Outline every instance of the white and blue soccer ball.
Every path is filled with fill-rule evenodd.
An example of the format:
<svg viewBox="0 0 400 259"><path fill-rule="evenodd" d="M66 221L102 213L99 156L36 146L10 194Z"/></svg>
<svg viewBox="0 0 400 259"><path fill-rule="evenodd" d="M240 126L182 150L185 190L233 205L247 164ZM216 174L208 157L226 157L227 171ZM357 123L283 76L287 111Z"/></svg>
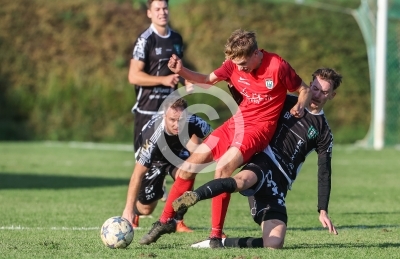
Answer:
<svg viewBox="0 0 400 259"><path fill-rule="evenodd" d="M105 221L101 228L101 234L100 234L102 241L107 247L115 249L116 248L125 248L132 242L134 235L134 230L132 226L128 220L119 216L115 216L110 218Z"/></svg>

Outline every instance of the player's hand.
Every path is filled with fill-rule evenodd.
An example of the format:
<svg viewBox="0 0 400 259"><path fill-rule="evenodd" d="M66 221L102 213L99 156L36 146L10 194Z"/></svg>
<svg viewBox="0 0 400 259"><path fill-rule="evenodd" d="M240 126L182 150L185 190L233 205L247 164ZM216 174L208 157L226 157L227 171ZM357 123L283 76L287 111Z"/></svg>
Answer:
<svg viewBox="0 0 400 259"><path fill-rule="evenodd" d="M194 91L194 87L193 84L186 84L185 87L187 93L192 93Z"/></svg>
<svg viewBox="0 0 400 259"><path fill-rule="evenodd" d="M126 219L133 225L134 213L130 210L124 209L122 216L122 217Z"/></svg>
<svg viewBox="0 0 400 259"><path fill-rule="evenodd" d="M297 104L295 105L291 108L290 112L294 117L299 118L303 117L304 113L304 107L302 107L299 103L295 103Z"/></svg>
<svg viewBox="0 0 400 259"><path fill-rule="evenodd" d="M182 64L182 60L177 56L174 54L173 53L168 63L168 66L171 71L177 74L180 72L183 66Z"/></svg>
<svg viewBox="0 0 400 259"><path fill-rule="evenodd" d="M328 216L327 212L323 210L320 210L319 220L324 228L328 228L329 233L331 233L337 235L338 235L338 233L333 224Z"/></svg>
<svg viewBox="0 0 400 259"><path fill-rule="evenodd" d="M162 84L165 86L171 87L172 88L174 87L178 84L179 80L179 75L177 74L170 74L172 75L165 76L162 80Z"/></svg>

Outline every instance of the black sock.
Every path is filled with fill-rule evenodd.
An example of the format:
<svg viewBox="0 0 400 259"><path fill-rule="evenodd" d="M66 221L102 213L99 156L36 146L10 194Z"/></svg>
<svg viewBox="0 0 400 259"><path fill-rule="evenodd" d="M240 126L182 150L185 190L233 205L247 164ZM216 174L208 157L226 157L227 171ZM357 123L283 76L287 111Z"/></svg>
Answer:
<svg viewBox="0 0 400 259"><path fill-rule="evenodd" d="M184 214L189 210L186 208L182 209L181 209L177 211L174 217L174 219L178 221L183 220L183 218Z"/></svg>
<svg viewBox="0 0 400 259"><path fill-rule="evenodd" d="M221 178L212 180L196 189L195 191L199 198L199 200L209 199L219 195L220 194L227 192L228 193L232 193L236 190L237 186L236 181L232 178L228 177L230 178Z"/></svg>
<svg viewBox="0 0 400 259"><path fill-rule="evenodd" d="M261 238L246 237L244 238L226 238L224 244L225 247L248 248L262 248L263 246L263 239Z"/></svg>

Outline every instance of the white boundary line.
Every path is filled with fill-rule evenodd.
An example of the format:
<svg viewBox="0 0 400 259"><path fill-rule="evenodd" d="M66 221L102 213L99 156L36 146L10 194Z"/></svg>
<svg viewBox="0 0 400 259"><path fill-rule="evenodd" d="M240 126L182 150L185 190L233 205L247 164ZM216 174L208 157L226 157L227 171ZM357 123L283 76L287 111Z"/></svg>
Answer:
<svg viewBox="0 0 400 259"><path fill-rule="evenodd" d="M28 227L17 225L19 226L10 225L12 226L0 226L0 230L72 230L85 231L100 230L100 227Z"/></svg>
<svg viewBox="0 0 400 259"><path fill-rule="evenodd" d="M100 231L101 227L27 227L19 225L13 225L9 226L0 226L0 231L3 230L45 230L66 231L91 231L95 230ZM376 226L372 225L360 225L356 226L342 226L335 227L340 230L349 229L370 229L374 228L378 229L387 228L391 229L392 228L400 228L400 225L380 225ZM314 228L304 228L308 230L325 231L322 227L316 227ZM234 228L228 227L223 230L246 230L241 228ZM133 230L139 230L150 229L150 227L143 228L139 227ZM205 231L210 229L205 227L206 228L194 228L197 230L203 230ZM249 230L256 230L254 229L249 227ZM295 231L300 230L294 227ZM293 231L293 229L289 228L287 229Z"/></svg>
<svg viewBox="0 0 400 259"><path fill-rule="evenodd" d="M0 226L0 231L3 230L46 230L65 231L91 231L96 230L100 231L101 227L28 227L17 225L13 225L9 226ZM140 230L143 228L137 227L139 228L135 228L135 230Z"/></svg>
<svg viewBox="0 0 400 259"><path fill-rule="evenodd" d="M80 149L101 150L122 151L134 152L133 149L133 143L132 145L124 144L109 144L105 143L83 142L73 142L75 141L69 142L47 141L43 142L45 146L52 147L67 147Z"/></svg>

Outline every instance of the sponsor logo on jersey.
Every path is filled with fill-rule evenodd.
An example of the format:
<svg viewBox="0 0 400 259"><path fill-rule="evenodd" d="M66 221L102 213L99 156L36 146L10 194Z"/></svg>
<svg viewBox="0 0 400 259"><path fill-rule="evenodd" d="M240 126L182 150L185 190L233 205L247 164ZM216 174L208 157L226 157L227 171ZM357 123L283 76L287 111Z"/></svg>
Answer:
<svg viewBox="0 0 400 259"><path fill-rule="evenodd" d="M306 141L304 141L301 139L299 139L297 143L294 151L290 159L292 160L290 161L294 161L294 160L296 156L300 151L301 148L305 142Z"/></svg>
<svg viewBox="0 0 400 259"><path fill-rule="evenodd" d="M316 138L318 135L319 134L317 130L312 126L310 126L308 130L307 135L308 139L312 139L311 140Z"/></svg>
<svg viewBox="0 0 400 259"><path fill-rule="evenodd" d="M241 93L250 103L259 104L263 102L264 101L268 101L272 100L272 98L271 96L266 94L264 95L257 93L255 93L249 94L246 89L245 87L241 92Z"/></svg>
<svg viewBox="0 0 400 259"><path fill-rule="evenodd" d="M179 44L174 44L173 46L176 51L178 55L181 55L182 51L181 45Z"/></svg>
<svg viewBox="0 0 400 259"><path fill-rule="evenodd" d="M155 48L156 55L161 55L162 53L162 49L160 46L159 48Z"/></svg>
<svg viewBox="0 0 400 259"><path fill-rule="evenodd" d="M238 81L240 83L247 84L245 85L250 85L250 83L246 81L245 82L246 79L243 80L241 77Z"/></svg>
<svg viewBox="0 0 400 259"><path fill-rule="evenodd" d="M133 51L133 55L134 59L144 59L145 57L145 47L147 40L143 38L138 38L138 39Z"/></svg>
<svg viewBox="0 0 400 259"><path fill-rule="evenodd" d="M265 84L268 89L272 89L274 86L273 80L271 79L266 79L265 82Z"/></svg>

